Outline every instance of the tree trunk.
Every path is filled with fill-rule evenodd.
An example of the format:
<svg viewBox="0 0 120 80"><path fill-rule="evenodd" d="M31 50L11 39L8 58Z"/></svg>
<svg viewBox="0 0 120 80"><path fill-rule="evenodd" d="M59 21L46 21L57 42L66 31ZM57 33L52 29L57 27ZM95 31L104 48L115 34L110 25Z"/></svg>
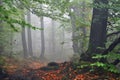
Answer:
<svg viewBox="0 0 120 80"><path fill-rule="evenodd" d="M63 27L61 30L60 39L61 42L62 40L61 45L61 49L60 53L61 51L60 56L61 60L63 60L64 59L65 49L64 50L65 46L64 48L65 40L65 32Z"/></svg>
<svg viewBox="0 0 120 80"><path fill-rule="evenodd" d="M82 6L82 9L79 7L75 5L71 6L71 8L73 11L72 13L71 11L70 19L71 17L72 29L72 33L73 45L73 49L75 53L79 53L80 54L84 52L84 50L85 44L83 43L85 43L86 33L86 27L85 26L81 26L80 22L78 25L77 22L78 24L78 19L81 19L82 17L82 21L86 21L84 19L85 16L83 12L85 12L85 2L83 1L82 3L78 3ZM80 35L81 34L83 35Z"/></svg>
<svg viewBox="0 0 120 80"><path fill-rule="evenodd" d="M31 29L32 28L28 27L27 31L28 37L27 35L28 39L28 53L29 53L31 57L33 57L33 53L32 44L32 40L31 33ZM27 20L30 24L31 22L31 17L30 12L28 12L27 16Z"/></svg>
<svg viewBox="0 0 120 80"><path fill-rule="evenodd" d="M43 15L40 19L42 31L41 29L41 53L40 58L43 59L44 59L45 47L44 34L44 23L43 19L44 21Z"/></svg>
<svg viewBox="0 0 120 80"><path fill-rule="evenodd" d="M107 25L108 11L108 9L107 8L99 7L101 3L102 4L107 5L108 3L108 1L106 0L94 0L94 4L98 4L99 6L94 7L93 10L93 14L91 26L90 33L90 37L88 51L87 53L89 57L91 55L94 53L100 53L98 52L102 50L100 49L105 49L106 37L107 29L106 31Z"/></svg>
<svg viewBox="0 0 120 80"><path fill-rule="evenodd" d="M52 40L51 38L52 46L52 52L54 55L55 51L55 24L53 23L56 23L52 20L51 24L52 22L52 29L51 27L52 33L51 31L52 34L51 36Z"/></svg>
<svg viewBox="0 0 120 80"><path fill-rule="evenodd" d="M23 48L24 58L27 58L28 56L27 45L26 38L25 33L26 35L25 28L26 27L22 27L22 34L21 32L22 38L22 44Z"/></svg>
<svg viewBox="0 0 120 80"><path fill-rule="evenodd" d="M10 51L9 56L12 57L13 49L13 32L10 32Z"/></svg>
<svg viewBox="0 0 120 80"><path fill-rule="evenodd" d="M4 51L3 39L2 41L1 39L0 44L0 53L1 55ZM2 21L0 21L0 34L3 33ZM0 37L2 36L1 34Z"/></svg>
<svg viewBox="0 0 120 80"><path fill-rule="evenodd" d="M78 39L77 38L78 36L76 27L76 23L75 19L76 21L74 13L71 12L70 15L72 27L72 39L73 45L72 45L74 53L76 54L80 53L79 52ZM71 7L70 10L73 9L74 11L74 7Z"/></svg>
<svg viewBox="0 0 120 80"><path fill-rule="evenodd" d="M81 28L80 28L82 32L82 39L83 39L80 43L81 53L84 53L85 51L86 44L85 46L86 42L87 44L86 37L86 26L81 26ZM83 22L85 22L85 1L82 2L82 6L81 17Z"/></svg>
<svg viewBox="0 0 120 80"><path fill-rule="evenodd" d="M1 55L4 51L4 48L3 43L4 42L0 41L0 53ZM0 20L0 35L3 31L2 20L1 22ZM0 0L0 5L2 5L2 1ZM1 34L0 37L2 36Z"/></svg>

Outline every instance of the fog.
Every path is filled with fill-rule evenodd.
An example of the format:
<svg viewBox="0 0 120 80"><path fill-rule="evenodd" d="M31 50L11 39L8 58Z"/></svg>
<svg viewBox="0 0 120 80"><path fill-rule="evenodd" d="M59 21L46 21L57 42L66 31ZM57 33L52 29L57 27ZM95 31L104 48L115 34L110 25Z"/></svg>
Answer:
<svg viewBox="0 0 120 80"><path fill-rule="evenodd" d="M45 53L44 55L47 61L51 62L52 61L58 61L60 62L69 61L74 53L73 54L72 41L71 36L72 38L72 33L70 31L65 29L63 25L62 27L61 24L59 21L56 21L46 17L44 17L44 34L45 40L44 38L45 42ZM37 30L31 29L32 42L33 54L36 58L40 58L41 50L41 30ZM12 49L14 53L12 54L22 55L23 51L22 42L21 31L14 33L14 37L12 41L13 47ZM37 27L39 28L41 27L40 18L39 19L36 15L32 14L31 15L31 23L32 25ZM27 44L29 39L27 39L28 37L27 28L29 27L25 27L26 35L25 33Z"/></svg>

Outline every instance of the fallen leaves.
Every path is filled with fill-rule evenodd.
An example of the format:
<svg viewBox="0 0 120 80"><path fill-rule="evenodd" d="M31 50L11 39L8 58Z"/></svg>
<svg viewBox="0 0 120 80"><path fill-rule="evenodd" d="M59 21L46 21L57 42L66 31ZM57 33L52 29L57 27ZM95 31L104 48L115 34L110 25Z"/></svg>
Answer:
<svg viewBox="0 0 120 80"><path fill-rule="evenodd" d="M77 75L74 80L84 80L85 76L81 74L79 75Z"/></svg>
<svg viewBox="0 0 120 80"><path fill-rule="evenodd" d="M71 64L72 64L71 62L57 63L51 64L47 65L47 63L45 63L37 61L33 61L31 60L19 62L19 60L16 64L16 61L10 59L6 59L6 63L7 65L3 67L10 76L13 76L11 77L15 79L13 80L15 80L16 77L18 79L16 80L25 80L29 79L36 80L99 80L97 79L104 80L106 78L106 79L107 80L120 80L120 78L115 76L116 75L108 72L107 74L104 73L100 75L96 73L98 72L92 73L88 72L82 73L80 75L79 70L80 69L76 70L73 69ZM43 70L40 68L45 66L47 68L45 69L49 69L49 70ZM56 68L54 65L56 65L56 67L57 65L57 69L53 69ZM106 76L107 76L108 76L107 79ZM48 68L50 67L50 69ZM18 78L19 76L19 79Z"/></svg>

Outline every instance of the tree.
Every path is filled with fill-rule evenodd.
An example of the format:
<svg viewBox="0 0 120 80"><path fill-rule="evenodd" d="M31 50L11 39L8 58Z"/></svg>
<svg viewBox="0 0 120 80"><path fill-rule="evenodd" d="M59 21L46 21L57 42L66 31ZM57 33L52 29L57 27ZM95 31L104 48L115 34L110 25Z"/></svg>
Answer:
<svg viewBox="0 0 120 80"><path fill-rule="evenodd" d="M94 53L100 53L98 52L102 49L105 49L106 37L107 31L106 27L107 29L107 25L108 13L108 9L105 7L100 6L103 5L107 5L108 3L108 1L106 0L94 0L93 4L96 5L93 9L93 14L91 26L90 33L89 45L87 54L90 56L91 55Z"/></svg>
<svg viewBox="0 0 120 80"><path fill-rule="evenodd" d="M21 31L22 39L22 44L23 48L24 58L28 57L27 45L26 38L26 34L25 36L26 32L25 27L22 27L22 33ZM23 24L23 26L24 26L24 25Z"/></svg>
<svg viewBox="0 0 120 80"><path fill-rule="evenodd" d="M31 30L31 28L29 26L27 29L27 33L28 37L27 35L28 39L27 37L28 41L28 52L32 58L33 56L32 43ZM30 12L28 10L27 16L27 20L30 25L31 23L31 19Z"/></svg>
<svg viewBox="0 0 120 80"><path fill-rule="evenodd" d="M52 48L52 53L55 53L55 21L52 20L51 22L52 26L51 31L51 36Z"/></svg>
<svg viewBox="0 0 120 80"><path fill-rule="evenodd" d="M24 27L23 26L21 34L22 36L22 44L23 48L24 58L28 57L27 46L26 38L25 34L26 32Z"/></svg>
<svg viewBox="0 0 120 80"><path fill-rule="evenodd" d="M76 26L77 28L76 24L75 17L72 13L70 16L72 25L72 37L73 45L73 49L75 53L79 53L78 38L77 40L77 36L78 37ZM72 9L75 10L75 8L73 7L71 7L70 10Z"/></svg>
<svg viewBox="0 0 120 80"><path fill-rule="evenodd" d="M1 36L3 35L1 35L3 31L2 22L1 20L0 22L0 54L3 53L4 49L3 43L1 39L3 38Z"/></svg>
<svg viewBox="0 0 120 80"><path fill-rule="evenodd" d="M72 37L73 47L74 53L80 53L78 54L84 53L86 48L84 47L88 47L86 45L87 42L86 39L87 37L86 36L87 32L86 34L86 28L89 24L88 25L89 21L88 17L90 14L91 13L87 14L90 8L88 8L87 4L89 4L89 2L83 1L77 0L79 1L74 1L71 3L70 10L70 16L72 27ZM72 4L73 3L75 4Z"/></svg>
<svg viewBox="0 0 120 80"><path fill-rule="evenodd" d="M4 48L3 43L1 39L3 38L1 36L3 35L1 35L3 31L3 27L1 19L0 22L0 54L2 54L4 50ZM2 4L2 1L0 0L0 6L4 6ZM1 13L0 15L1 17Z"/></svg>
<svg viewBox="0 0 120 80"><path fill-rule="evenodd" d="M82 53L86 52L85 51L85 47L87 47L85 44L87 43L86 39L87 33L86 29L86 25L82 25L80 29L81 29L82 33L81 32L82 36L82 40L80 44L81 52ZM85 19L85 17L87 17L85 14L85 8L86 10L85 5L86 7L85 1L82 1L82 5L81 16L83 22L85 23L85 20L86 22L88 21L86 20Z"/></svg>
<svg viewBox="0 0 120 80"><path fill-rule="evenodd" d="M64 46L66 42L65 41L65 32L64 27L62 27L60 33L61 33L60 36L61 45L60 46L60 55L61 61L64 57L65 51L65 47Z"/></svg>
<svg viewBox="0 0 120 80"><path fill-rule="evenodd" d="M41 52L40 59L44 59L45 50L45 46L44 33L44 23L43 19L44 21L43 15L40 19L42 31L41 29Z"/></svg>
<svg viewBox="0 0 120 80"><path fill-rule="evenodd" d="M6 54L10 57L11 57L13 45L12 46L13 42L13 32L11 28L9 27L4 27L7 26L7 24L4 24L3 20L2 22L1 20L0 27L0 54L2 54L6 55ZM8 26L9 26L10 25L8 25Z"/></svg>

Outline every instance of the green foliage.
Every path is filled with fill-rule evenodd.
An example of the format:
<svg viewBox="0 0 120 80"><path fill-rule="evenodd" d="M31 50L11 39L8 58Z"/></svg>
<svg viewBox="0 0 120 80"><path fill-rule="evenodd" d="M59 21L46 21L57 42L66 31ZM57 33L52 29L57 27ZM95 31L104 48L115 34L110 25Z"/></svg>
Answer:
<svg viewBox="0 0 120 80"><path fill-rule="evenodd" d="M92 63L87 63L83 64L79 63L82 65L78 65L78 69L79 68L91 67L91 71L95 69L96 67L98 68L102 68L107 71L109 71L115 73L120 73L120 70L118 70L117 66L116 66L112 64L111 65L111 60L112 62L115 61L117 59L119 59L120 61L120 54L117 53L120 53L120 47L118 46L111 52L108 53L110 54L104 55L98 54L92 57L92 58L96 60L96 62ZM108 13L109 19L108 17L108 22L110 22L110 24L108 24L107 31L109 33L116 32L120 30L120 10L119 12L120 8L120 0L108 0L109 4L108 2L108 5L101 3L96 4L92 5L94 8L108 8L109 10L109 15ZM105 44L106 44L106 46L107 48L110 44L111 43L115 40L113 39L117 39L115 38L120 36L119 35L115 35L111 37L110 37ZM101 60L100 59L105 59L109 62L104 63L99 61ZM112 39L112 41L109 40Z"/></svg>
<svg viewBox="0 0 120 80"><path fill-rule="evenodd" d="M0 16L0 21L5 24L8 24L14 31L18 31L18 27L21 26L22 27L26 26L31 28L34 29L38 29L42 30L39 28L35 27L28 23L24 20L22 15L24 15L26 7L25 8L23 4L23 7L20 7L21 4L24 3L27 5L29 4L30 6L29 1L25 0L26 1L16 1L12 0L8 1L6 0L2 0L2 3L0 5L0 14L1 18Z"/></svg>
<svg viewBox="0 0 120 80"><path fill-rule="evenodd" d="M13 36L13 31L9 26L10 25L5 24L1 24L0 33L0 45L2 49L3 47L3 49L2 53L4 51L5 52L9 51L10 53L11 49L12 48L10 48L12 44L11 45L11 40ZM3 26L7 26L8 27L1 27Z"/></svg>
<svg viewBox="0 0 120 80"><path fill-rule="evenodd" d="M113 60L118 59L120 60L120 54L116 54L112 52L106 55L97 54L97 55L92 57L93 59L97 59L106 58L115 59Z"/></svg>
<svg viewBox="0 0 120 80"><path fill-rule="evenodd" d="M108 62L110 61L107 62L109 63L105 63L97 61L97 62L91 64L90 66L95 66L100 67L106 70L116 73L120 73L120 72L115 65L114 65ZM112 52L106 55L96 54L98 55L91 57L94 59L101 59L101 58L109 60L110 58L110 60L114 60L113 61L117 59L119 59L120 61L120 54L117 54Z"/></svg>
<svg viewBox="0 0 120 80"><path fill-rule="evenodd" d="M6 65L5 64L5 57L4 56L0 56L0 66Z"/></svg>
<svg viewBox="0 0 120 80"><path fill-rule="evenodd" d="M109 13L108 17L109 15L108 22L110 22L110 24L108 24L108 33L110 33L115 32L120 30L120 26L119 28L120 24L119 22L120 20L120 12L119 14L120 6L120 0L110 0L109 3Z"/></svg>
<svg viewBox="0 0 120 80"><path fill-rule="evenodd" d="M91 64L90 65L90 66L95 67L95 66L98 67L103 68L105 70L115 73L120 73L120 72L116 67L116 66L108 63L96 62Z"/></svg>
<svg viewBox="0 0 120 80"><path fill-rule="evenodd" d="M91 62L85 61L78 61L80 62L76 61L73 61L74 66L76 66L78 68L82 68L86 67L91 64Z"/></svg>
<svg viewBox="0 0 120 80"><path fill-rule="evenodd" d="M120 18L119 19L120 12L119 14L120 7L120 3L119 5L120 1L120 0L109 0L108 3L109 1L108 5L102 4L103 3L92 5L95 7L104 8L108 8L109 10L108 21L109 23L107 27L108 30L106 31L109 33L116 32L120 30L119 26L120 26L119 22ZM90 66L95 66L100 67L108 71L110 71L116 73L120 73L120 69L119 71L118 68L114 65L110 64L117 59L119 59L120 61L120 54L117 53L119 53L120 47L118 46L111 52L110 52L106 55L104 55L98 54L92 57L93 59L97 59L97 61L96 62L91 64ZM108 47L114 40L115 39L120 36L118 35L114 34L116 35L111 36L107 38L106 47ZM99 61L101 59L105 59L109 62L103 63Z"/></svg>
<svg viewBox="0 0 120 80"><path fill-rule="evenodd" d="M40 17L41 16L43 16L51 18L55 20L58 20L67 22L70 20L68 18L63 15L68 15L69 0L40 0L42 1L37 0L33 0L31 3L31 6L29 6L33 9L31 11L35 14Z"/></svg>
<svg viewBox="0 0 120 80"><path fill-rule="evenodd" d="M79 69L90 67L90 71L93 71L97 68L95 67L102 68L107 71L109 71L115 73L120 73L120 72L116 66L109 63L103 63L98 61L93 63L87 62L81 63L77 63L75 64L74 62L74 66L77 66L78 70Z"/></svg>
<svg viewBox="0 0 120 80"><path fill-rule="evenodd" d="M112 63L108 60L112 60L112 62L117 59L119 59L120 61L120 54L116 54L115 52L112 52L106 55L104 55L98 54L92 57L94 59L98 59L94 62L90 62L82 61L78 63L79 62L75 63L74 62L74 66L75 66L80 69L83 68L91 67L89 68L91 68L90 71L93 71L97 69L95 68L101 68L106 71L109 71L115 73L120 73L120 72L119 68L115 65L111 64ZM108 61L109 62L104 62L106 63L99 61L102 57L102 59L107 59Z"/></svg>

